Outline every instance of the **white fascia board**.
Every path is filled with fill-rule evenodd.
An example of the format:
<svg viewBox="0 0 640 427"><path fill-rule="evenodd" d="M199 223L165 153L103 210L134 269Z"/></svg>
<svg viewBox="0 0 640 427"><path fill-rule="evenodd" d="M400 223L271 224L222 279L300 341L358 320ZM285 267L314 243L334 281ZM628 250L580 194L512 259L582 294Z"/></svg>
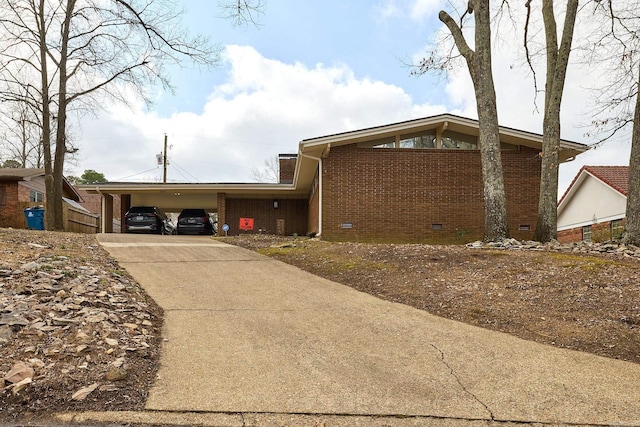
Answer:
<svg viewBox="0 0 640 427"><path fill-rule="evenodd" d="M165 191L176 192L205 192L209 191L216 192L244 192L261 193L284 192L291 192L296 190L293 184L262 184L258 185L250 184L168 184L164 183L152 184L123 184L125 183L113 184L106 183L102 184L81 185L77 188L83 189L90 193L95 194L102 192L115 194Z"/></svg>

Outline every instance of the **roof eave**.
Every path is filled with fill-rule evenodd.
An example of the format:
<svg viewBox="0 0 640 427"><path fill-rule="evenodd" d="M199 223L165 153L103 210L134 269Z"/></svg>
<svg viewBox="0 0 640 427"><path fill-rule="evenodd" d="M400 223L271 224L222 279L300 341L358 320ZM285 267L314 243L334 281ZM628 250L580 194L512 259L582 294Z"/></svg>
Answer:
<svg viewBox="0 0 640 427"><path fill-rule="evenodd" d="M300 153L311 154L319 157L328 147L346 145L376 139L380 139L393 136L405 132L411 132L436 128L446 123L448 128L478 136L478 121L449 114L441 115L364 129L325 136L301 141L300 146ZM542 135L501 126L499 130L500 135L506 142L540 149L542 145ZM587 151L590 147L584 144L562 139L560 143L561 148L560 159L563 162L571 160L581 153Z"/></svg>

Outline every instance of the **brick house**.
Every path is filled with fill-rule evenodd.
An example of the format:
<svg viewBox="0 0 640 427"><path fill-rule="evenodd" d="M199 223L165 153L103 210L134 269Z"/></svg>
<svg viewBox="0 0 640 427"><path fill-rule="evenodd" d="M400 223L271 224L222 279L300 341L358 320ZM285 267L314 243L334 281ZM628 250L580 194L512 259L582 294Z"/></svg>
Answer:
<svg viewBox="0 0 640 427"><path fill-rule="evenodd" d="M155 184L107 183L84 189L101 194L105 204L113 203L109 198L120 194L122 205L120 216L132 205L155 204L168 212L190 207L205 208L217 213L219 224L228 224L230 235L248 232L261 232L291 235L315 234L329 240L385 241L447 243L461 243L481 238L483 234L483 188L478 140L478 121L445 114L304 140L299 143L298 153L280 155L280 182L276 184ZM500 132L510 232L515 238L530 239L537 216L542 135L501 127ZM569 161L589 147L563 139L560 154L561 161ZM241 230L241 218L251 218L254 225L252 230Z"/></svg>
<svg viewBox="0 0 640 427"><path fill-rule="evenodd" d="M583 241L596 241L600 242L620 237L624 230L624 225L629 176L629 166L583 166L573 180L558 204L558 240L563 243Z"/></svg>
<svg viewBox="0 0 640 427"><path fill-rule="evenodd" d="M44 205L46 202L45 179L45 174L44 169L30 168L0 168L0 227L26 228L26 223L23 209L30 206ZM81 197L72 185L64 178L63 187L63 196L69 200L74 202L78 202L82 201Z"/></svg>

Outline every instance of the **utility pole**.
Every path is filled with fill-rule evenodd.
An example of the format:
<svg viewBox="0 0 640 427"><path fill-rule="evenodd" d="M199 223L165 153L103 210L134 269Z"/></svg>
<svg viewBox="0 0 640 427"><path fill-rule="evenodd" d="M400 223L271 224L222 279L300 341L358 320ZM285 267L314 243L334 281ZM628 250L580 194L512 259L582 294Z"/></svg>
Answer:
<svg viewBox="0 0 640 427"><path fill-rule="evenodd" d="M163 183L167 183L167 135L165 132L164 139L164 143L163 162Z"/></svg>

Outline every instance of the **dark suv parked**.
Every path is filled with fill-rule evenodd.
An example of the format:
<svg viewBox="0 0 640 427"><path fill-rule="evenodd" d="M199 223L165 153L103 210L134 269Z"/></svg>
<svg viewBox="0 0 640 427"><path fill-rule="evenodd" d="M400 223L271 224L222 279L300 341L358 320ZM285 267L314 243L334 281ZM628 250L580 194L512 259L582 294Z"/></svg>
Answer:
<svg viewBox="0 0 640 427"><path fill-rule="evenodd" d="M208 212L203 209L184 209L178 217L177 226L177 234L206 234L210 235L214 234L214 228Z"/></svg>
<svg viewBox="0 0 640 427"><path fill-rule="evenodd" d="M126 214L124 219L125 225L125 232L132 233L145 233L170 234L168 227L169 220L166 214L160 209L154 206L136 206L130 208Z"/></svg>

